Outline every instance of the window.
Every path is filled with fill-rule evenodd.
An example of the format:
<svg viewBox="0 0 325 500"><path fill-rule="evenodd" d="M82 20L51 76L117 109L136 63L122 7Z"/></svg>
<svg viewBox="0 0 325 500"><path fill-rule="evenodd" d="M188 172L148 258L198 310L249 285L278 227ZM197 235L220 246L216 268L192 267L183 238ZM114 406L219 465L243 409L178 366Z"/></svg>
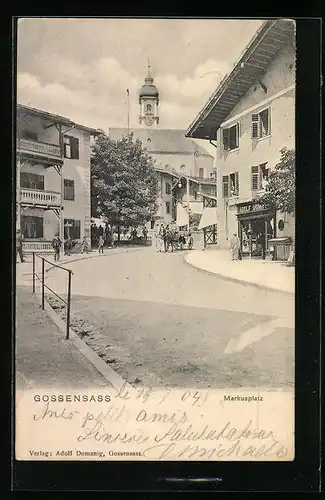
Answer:
<svg viewBox="0 0 325 500"><path fill-rule="evenodd" d="M152 111L152 107L151 104L147 104L147 109L146 107L147 111L147 112L151 112Z"/></svg>
<svg viewBox="0 0 325 500"><path fill-rule="evenodd" d="M204 178L204 168L200 168L199 171L199 176L200 178Z"/></svg>
<svg viewBox="0 0 325 500"><path fill-rule="evenodd" d="M29 239L43 238L43 218L41 217L27 216L23 216L22 219L22 233L24 238Z"/></svg>
<svg viewBox="0 0 325 500"><path fill-rule="evenodd" d="M74 200L75 198L75 189L74 180L72 180L64 179L64 200Z"/></svg>
<svg viewBox="0 0 325 500"><path fill-rule="evenodd" d="M151 220L150 222L150 226L151 230L153 230L155 226L155 220Z"/></svg>
<svg viewBox="0 0 325 500"><path fill-rule="evenodd" d="M29 140L36 141L38 140L38 134L35 132L30 131L26 130L22 130L20 134L21 138Z"/></svg>
<svg viewBox="0 0 325 500"><path fill-rule="evenodd" d="M165 191L167 195L170 195L171 193L171 185L170 183L166 183L165 186Z"/></svg>
<svg viewBox="0 0 325 500"><path fill-rule="evenodd" d="M64 150L64 156L65 158L74 159L79 159L79 141L77 138L70 136L64 136L63 140Z"/></svg>
<svg viewBox="0 0 325 500"><path fill-rule="evenodd" d="M225 176L222 177L223 191L223 197L225 198L239 195L239 174L238 172L234 172L229 175Z"/></svg>
<svg viewBox="0 0 325 500"><path fill-rule="evenodd" d="M252 138L258 139L270 135L271 131L270 112L270 108L267 108L256 114L252 114Z"/></svg>
<svg viewBox="0 0 325 500"><path fill-rule="evenodd" d="M263 163L263 164L252 166L251 171L251 187L252 191L258 191L265 188L268 182L269 176L269 168L267 167L267 163Z"/></svg>
<svg viewBox="0 0 325 500"><path fill-rule="evenodd" d="M170 214L170 202L166 202L166 214Z"/></svg>
<svg viewBox="0 0 325 500"><path fill-rule="evenodd" d="M20 177L20 183L22 188L44 190L44 176L33 173L21 172Z"/></svg>
<svg viewBox="0 0 325 500"><path fill-rule="evenodd" d="M223 197L226 198L229 196L229 176L227 175L222 177L223 193Z"/></svg>
<svg viewBox="0 0 325 500"><path fill-rule="evenodd" d="M65 239L69 237L69 235L71 239L80 239L80 222L79 220L69 219L64 219L64 237Z"/></svg>
<svg viewBox="0 0 325 500"><path fill-rule="evenodd" d="M226 128L222 130L223 140L224 150L230 150L237 149L239 146L239 123L237 123L230 128Z"/></svg>

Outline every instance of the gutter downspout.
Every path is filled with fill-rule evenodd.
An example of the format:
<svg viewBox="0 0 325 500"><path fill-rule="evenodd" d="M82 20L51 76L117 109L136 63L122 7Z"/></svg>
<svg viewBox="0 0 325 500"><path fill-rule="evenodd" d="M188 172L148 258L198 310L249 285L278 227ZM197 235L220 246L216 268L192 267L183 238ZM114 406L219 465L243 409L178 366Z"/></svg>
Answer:
<svg viewBox="0 0 325 500"><path fill-rule="evenodd" d="M64 255L64 218L63 214L64 206L63 208L64 196L64 181L62 169L64 168L64 162L60 170L60 183L61 201L59 227L59 236L63 246L61 249L62 254ZM59 133L59 142L60 146L61 158L64 158L64 150L63 137L66 133L75 128L75 125L74 125L62 132L62 126L61 124L57 127L56 127Z"/></svg>

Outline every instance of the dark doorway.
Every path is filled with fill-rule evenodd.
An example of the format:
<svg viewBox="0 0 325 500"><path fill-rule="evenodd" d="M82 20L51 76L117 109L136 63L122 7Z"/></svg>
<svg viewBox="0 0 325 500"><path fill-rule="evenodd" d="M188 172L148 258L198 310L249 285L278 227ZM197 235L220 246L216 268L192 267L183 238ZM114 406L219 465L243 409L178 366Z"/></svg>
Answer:
<svg viewBox="0 0 325 500"><path fill-rule="evenodd" d="M269 217L263 217L249 218L243 218L239 219L239 233L242 256L244 257L259 258L265 259L268 251L268 240L274 236L274 221Z"/></svg>

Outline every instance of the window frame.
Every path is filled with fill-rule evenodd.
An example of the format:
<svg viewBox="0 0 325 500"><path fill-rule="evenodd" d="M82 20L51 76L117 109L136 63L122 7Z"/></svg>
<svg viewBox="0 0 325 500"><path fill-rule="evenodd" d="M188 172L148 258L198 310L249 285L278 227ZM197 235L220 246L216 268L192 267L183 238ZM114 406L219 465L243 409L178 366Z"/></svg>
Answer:
<svg viewBox="0 0 325 500"><path fill-rule="evenodd" d="M271 136L271 106L266 106L256 113L251 113L251 138L254 140L260 140ZM267 133L263 136L262 129L263 124L261 118L261 114L266 111L268 112L268 128ZM258 117L254 119L253 118L253 117Z"/></svg>
<svg viewBox="0 0 325 500"><path fill-rule="evenodd" d="M239 197L239 171L235 171L223 176L222 177L222 197L225 198L232 198ZM234 176L234 194L232 194L231 184L232 180L231 177Z"/></svg>
<svg viewBox="0 0 325 500"><path fill-rule="evenodd" d="M166 214L169 214L167 215L171 214L171 203L169 202L165 202L166 212Z"/></svg>
<svg viewBox="0 0 325 500"><path fill-rule="evenodd" d="M43 191L45 190L45 184L44 175L40 174L37 174L33 172L26 172L22 171L21 173L20 171L20 187L24 189L30 189L34 190ZM29 185L24 185L24 184L23 180L25 176L25 181L28 177L31 181L32 177L34 177L36 181L35 183L37 186L37 181L40 181L40 187L32 187Z"/></svg>
<svg viewBox="0 0 325 500"><path fill-rule="evenodd" d="M27 215L23 215L22 218L22 228L23 238L28 240L43 239L44 237L44 218L42 217ZM36 234L39 228L41 233L37 235L32 237L28 236L26 236L25 229L25 224L27 221L27 219L31 219L35 220L35 228ZM40 225L40 221L42 221L41 223Z"/></svg>
<svg viewBox="0 0 325 500"><path fill-rule="evenodd" d="M223 128L222 131L222 138L223 150L229 152L231 152L239 149L240 135L240 122L238 121L232 125L228 127ZM236 140L236 144L235 147L230 148L230 136L231 138L230 130L235 128L236 132L235 133Z"/></svg>
<svg viewBox="0 0 325 500"><path fill-rule="evenodd" d="M263 188L263 184L262 186L263 181L262 172L264 167L266 166L266 169L268 173L267 180L268 181L270 173L270 167L267 166L269 162L265 162L255 165L251 166L251 189L252 193L260 192ZM257 184L257 188L255 190L254 187L254 180L256 180ZM258 170L253 172L253 169L257 169Z"/></svg>
<svg viewBox="0 0 325 500"><path fill-rule="evenodd" d="M63 199L69 201L75 201L75 181L72 179L68 179L64 178L63 183L64 184L63 189ZM67 193L66 188L68 189L68 194L70 188L72 192L72 194L71 196L67 196ZM67 187L66 182L71 183L73 184Z"/></svg>
<svg viewBox="0 0 325 500"><path fill-rule="evenodd" d="M80 159L80 143L79 139L73 136L69 135L64 135L63 138L63 154L64 158L68 159L72 159L76 160ZM67 153L67 148L70 148L70 157Z"/></svg>
<svg viewBox="0 0 325 500"><path fill-rule="evenodd" d="M81 221L77 219L64 219L63 223L64 235L64 239L67 239L67 234L65 226L67 222L71 224L72 223L73 225L70 229L70 238L73 240L80 240L81 238Z"/></svg>

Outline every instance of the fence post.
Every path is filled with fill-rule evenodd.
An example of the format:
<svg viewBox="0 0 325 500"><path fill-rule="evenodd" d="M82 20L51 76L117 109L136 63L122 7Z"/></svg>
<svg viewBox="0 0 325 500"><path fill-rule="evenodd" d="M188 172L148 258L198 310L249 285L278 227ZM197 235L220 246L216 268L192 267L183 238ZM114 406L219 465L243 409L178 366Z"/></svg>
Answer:
<svg viewBox="0 0 325 500"><path fill-rule="evenodd" d="M72 272L73 271L69 270L68 281L68 288L67 307L67 315L66 334L66 338L68 341L69 337L70 319L71 298L71 276Z"/></svg>
<svg viewBox="0 0 325 500"><path fill-rule="evenodd" d="M33 293L35 293L35 252L33 252Z"/></svg>
<svg viewBox="0 0 325 500"><path fill-rule="evenodd" d="M42 258L42 308L44 311L44 280L45 278L44 273L45 275L44 270L44 258Z"/></svg>

